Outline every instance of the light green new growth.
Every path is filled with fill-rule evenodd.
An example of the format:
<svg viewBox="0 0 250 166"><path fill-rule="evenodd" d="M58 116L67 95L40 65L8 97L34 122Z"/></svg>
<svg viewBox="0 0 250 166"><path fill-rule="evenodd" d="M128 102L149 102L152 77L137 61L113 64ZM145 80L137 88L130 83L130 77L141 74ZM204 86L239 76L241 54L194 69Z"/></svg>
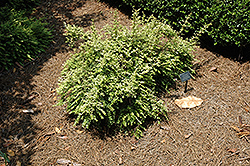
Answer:
<svg viewBox="0 0 250 166"><path fill-rule="evenodd" d="M65 64L60 81L58 91L61 97L59 105L66 104L68 113L78 115L75 124L81 122L83 127L89 128L91 124L100 128L105 124L107 128L116 127L120 131L128 133L131 132L137 137L141 136L143 131L143 126L148 118L159 120L167 117L167 111L163 105L163 101L158 98L159 90L165 90L174 80L181 73L187 70L192 71L191 64L193 57L190 52L193 50L192 45L178 36L176 32L168 25L159 21L152 16L148 18L140 17L136 11L133 16L132 24L130 28L123 26L115 20L113 25L109 25L99 31L93 26L91 30L85 33L82 28L70 25L66 25L67 33L66 32L67 40L72 44L79 39L83 41L78 50Z"/></svg>

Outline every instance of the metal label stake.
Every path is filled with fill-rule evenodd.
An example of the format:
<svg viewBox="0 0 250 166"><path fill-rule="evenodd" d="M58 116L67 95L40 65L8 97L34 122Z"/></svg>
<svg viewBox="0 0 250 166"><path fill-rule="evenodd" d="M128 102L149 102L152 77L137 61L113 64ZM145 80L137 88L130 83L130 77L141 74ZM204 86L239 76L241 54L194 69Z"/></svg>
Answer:
<svg viewBox="0 0 250 166"><path fill-rule="evenodd" d="M179 75L181 79L182 82L185 82L186 81L184 93L188 92L187 91L188 80L191 79L191 75L190 75L189 71L186 72Z"/></svg>

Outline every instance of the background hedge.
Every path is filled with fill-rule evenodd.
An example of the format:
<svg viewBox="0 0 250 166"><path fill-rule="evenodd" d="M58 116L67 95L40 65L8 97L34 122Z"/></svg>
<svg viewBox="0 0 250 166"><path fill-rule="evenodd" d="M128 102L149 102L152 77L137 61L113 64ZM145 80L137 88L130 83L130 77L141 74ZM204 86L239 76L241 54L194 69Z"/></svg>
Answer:
<svg viewBox="0 0 250 166"><path fill-rule="evenodd" d="M212 23L212 24L207 30L207 36L213 39L214 44L219 44L225 46L236 45L239 47L244 47L250 44L250 0L209 0L211 1L203 0L164 0L160 1L156 0L121 0L126 4L134 7L135 8L141 8L144 12L148 14L152 14L157 17L161 19L167 19L169 24L173 26L175 30L180 30L182 28L182 24L188 19L189 24L185 26L183 31L185 36L191 36L198 31L207 24Z"/></svg>

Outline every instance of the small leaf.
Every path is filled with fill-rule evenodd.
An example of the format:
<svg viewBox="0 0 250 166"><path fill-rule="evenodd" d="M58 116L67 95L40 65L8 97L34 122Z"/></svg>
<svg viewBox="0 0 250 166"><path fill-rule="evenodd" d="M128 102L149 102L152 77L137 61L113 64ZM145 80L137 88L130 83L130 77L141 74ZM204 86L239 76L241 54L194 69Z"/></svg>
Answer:
<svg viewBox="0 0 250 166"><path fill-rule="evenodd" d="M8 155L12 157L16 155L15 154L12 150L6 150L8 151Z"/></svg>

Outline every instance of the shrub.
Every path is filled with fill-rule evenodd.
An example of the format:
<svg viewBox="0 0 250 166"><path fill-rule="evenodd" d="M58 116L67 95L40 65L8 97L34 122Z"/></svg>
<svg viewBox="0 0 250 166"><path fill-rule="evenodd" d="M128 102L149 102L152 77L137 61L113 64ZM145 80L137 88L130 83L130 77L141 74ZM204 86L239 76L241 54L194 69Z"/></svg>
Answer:
<svg viewBox="0 0 250 166"><path fill-rule="evenodd" d="M210 12L213 19L212 20L212 26L208 30L208 35L212 37L214 41L215 44L220 44L224 46L232 45L236 45L239 47L244 47L250 43L250 1L238 0L223 0L225 1L216 2L218 3L212 7Z"/></svg>
<svg viewBox="0 0 250 166"><path fill-rule="evenodd" d="M24 11L26 13L30 13L33 9L35 7L39 4L39 1L37 0L1 0L0 5L0 7L7 7L11 9L15 9L17 11Z"/></svg>
<svg viewBox="0 0 250 166"><path fill-rule="evenodd" d="M105 125L108 128L114 127L122 132L129 133L134 133L136 137L142 136L143 126L148 118L159 119L166 117L166 108L164 108L163 103L158 97L160 88L165 90L174 80L174 78L186 70L191 70L191 63L193 56L189 53L192 49L192 44L184 40L168 25L162 22L158 21L152 16L147 19L138 16L137 11L133 16L132 26L128 28L116 21L112 24L99 31L93 26L91 31L84 33L82 28L70 25L66 25L68 41L74 42L79 39L83 41L77 52L65 64L59 83L58 93L61 97L58 105L66 104L68 113L78 115L75 124L81 122L83 127L88 128L91 124L100 128Z"/></svg>
<svg viewBox="0 0 250 166"><path fill-rule="evenodd" d="M250 21L249 17L250 13L250 2L243 0L213 0L209 1L191 0L165 0L161 1L155 0L121 0L126 4L138 9L139 7L149 15L153 14L157 17L161 19L167 19L169 24L173 26L175 30L180 30L183 24L187 18L189 23L184 29L184 35L191 36L200 30L205 25L212 23L212 25L207 30L209 36L214 40L214 44L220 44L225 46L236 45L240 47L250 44Z"/></svg>
<svg viewBox="0 0 250 166"><path fill-rule="evenodd" d="M0 14L0 18L5 18L0 20L0 26L0 67L7 69L12 66L14 62L18 62L21 64L26 60L34 58L48 46L51 40L51 32L45 27L47 23L42 23L41 20L35 20L35 18L30 18L24 16L24 12L20 11L15 11L14 9L10 10L9 8L1 8L3 9Z"/></svg>

